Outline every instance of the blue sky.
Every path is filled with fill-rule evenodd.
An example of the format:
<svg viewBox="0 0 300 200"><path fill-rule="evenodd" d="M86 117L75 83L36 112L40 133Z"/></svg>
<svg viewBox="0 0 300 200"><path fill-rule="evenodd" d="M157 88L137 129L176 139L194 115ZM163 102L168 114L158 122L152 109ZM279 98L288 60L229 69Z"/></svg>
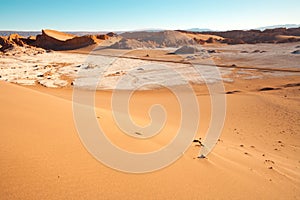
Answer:
<svg viewBox="0 0 300 200"><path fill-rule="evenodd" d="M0 30L40 30L44 28L73 31L79 30L94 31L108 31L131 30L153 28L171 29L202 28L208 28L216 30L243 29L256 28L262 26L280 24L300 24L300 0L0 0Z"/></svg>

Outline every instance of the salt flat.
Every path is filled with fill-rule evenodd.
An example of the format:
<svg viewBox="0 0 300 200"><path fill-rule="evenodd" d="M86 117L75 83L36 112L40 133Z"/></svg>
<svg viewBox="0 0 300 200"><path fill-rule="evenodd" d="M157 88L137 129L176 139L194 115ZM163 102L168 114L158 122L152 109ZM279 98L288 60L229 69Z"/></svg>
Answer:
<svg viewBox="0 0 300 200"><path fill-rule="evenodd" d="M30 53L23 49L1 55L1 63L0 80L2 80L23 85L32 85L39 84L44 86L53 88L60 87L68 87L72 85L86 88L96 84L98 89L112 89L117 87L117 83L122 79L126 80L122 86L118 84L119 89L132 89L144 85L143 89L147 89L161 85L168 86L184 84L188 82L197 84L210 83L218 81L233 82L235 78L249 79L262 78L266 77L295 75L294 71L299 70L298 55L292 55L291 51L297 43L277 45L271 44L254 46L248 45L241 45L217 47L208 46L206 51L217 51L211 54L203 52L178 56L183 62L177 59L175 64L166 53L175 51L177 49L171 48L162 51L158 49L158 52L162 52L149 59L141 56L141 52L147 52L147 50L132 51L119 51L113 56L108 56L97 50L86 53L44 52L46 51L36 50ZM135 57L129 56L123 56L132 52ZM219 63L226 64L226 67L219 67ZM288 62L284 61L285 56L289 56ZM269 51L273 48L277 48L279 51ZM247 53L239 53L246 50L251 51ZM259 52L253 53L255 47ZM287 70L282 72L276 70L278 69ZM197 55L203 55L198 58ZM254 66L254 69L248 68ZM258 70L261 68L266 70Z"/></svg>

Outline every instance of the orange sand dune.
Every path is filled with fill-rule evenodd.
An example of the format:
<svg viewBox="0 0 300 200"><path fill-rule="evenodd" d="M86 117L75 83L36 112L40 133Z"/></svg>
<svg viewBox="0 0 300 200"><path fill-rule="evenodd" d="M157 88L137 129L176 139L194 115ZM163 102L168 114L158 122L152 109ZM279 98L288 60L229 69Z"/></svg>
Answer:
<svg viewBox="0 0 300 200"><path fill-rule="evenodd" d="M45 29L44 31L43 29L43 33L50 37L54 38L61 41L65 41L69 39L71 39L77 36L70 34L62 32L61 32L54 30Z"/></svg>
<svg viewBox="0 0 300 200"><path fill-rule="evenodd" d="M205 159L196 159L200 148L193 143L188 150L178 161L166 168L155 172L143 174L129 174L113 170L100 163L89 154L83 146L78 136L74 125L71 100L72 90L68 89L49 89L36 87L32 89L6 83L0 82L1 93L0 98L1 109L0 116L1 125L0 138L0 193L1 199L246 199L297 199L300 195L300 175L299 152L300 148L299 127L299 88L287 88L283 90L261 92L251 91L227 95L227 117L222 135L219 142L213 152ZM129 143L131 139L123 136L112 120L110 108L110 92L99 91L96 95L97 107L96 111L101 126L110 131L108 136L116 143L122 147L134 151L142 150L146 151L165 143L168 137L162 137L140 144L136 141ZM150 105L154 102L166 105L166 109L173 114L168 119L168 124L161 134L168 134L175 127L179 116L176 100L165 90L139 92L135 93L131 101L132 115L137 122L142 124L148 121L143 104ZM203 136L210 118L209 105L210 100L208 96L202 93L202 89L196 87L199 103L202 109L199 135ZM236 89L237 85L226 85L230 89ZM250 84L246 80L244 85Z"/></svg>

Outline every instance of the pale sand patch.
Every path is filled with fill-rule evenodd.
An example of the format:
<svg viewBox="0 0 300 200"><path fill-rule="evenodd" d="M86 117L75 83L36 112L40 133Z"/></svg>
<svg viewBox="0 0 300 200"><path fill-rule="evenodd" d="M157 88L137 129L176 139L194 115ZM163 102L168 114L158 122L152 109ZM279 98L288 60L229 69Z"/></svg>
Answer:
<svg viewBox="0 0 300 200"><path fill-rule="evenodd" d="M209 40L207 39L212 38L218 40L222 40L225 38L216 35L202 34L198 34L186 33L187 36L191 38L194 38L204 40Z"/></svg>

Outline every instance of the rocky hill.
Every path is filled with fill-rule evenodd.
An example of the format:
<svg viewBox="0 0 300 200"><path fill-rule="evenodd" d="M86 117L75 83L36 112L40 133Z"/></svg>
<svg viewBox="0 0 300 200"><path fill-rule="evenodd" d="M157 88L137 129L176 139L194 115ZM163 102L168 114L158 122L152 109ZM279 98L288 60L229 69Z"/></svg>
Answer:
<svg viewBox="0 0 300 200"><path fill-rule="evenodd" d="M195 41L191 38L182 33L181 33L177 31L169 31L151 32L141 31L139 32L127 32L120 35L120 36L124 38L119 42L111 46L111 48L131 49L138 48L153 48L174 47L178 47L182 46L195 44Z"/></svg>
<svg viewBox="0 0 300 200"><path fill-rule="evenodd" d="M42 30L42 34L36 36L31 36L26 38L17 34L12 34L9 36L0 36L0 51L3 51L7 49L11 48L15 46L30 46L53 50L69 50L76 49L88 46L93 44L97 44L104 40L106 40L115 35L113 33L98 35L90 35L78 36L53 30Z"/></svg>
<svg viewBox="0 0 300 200"><path fill-rule="evenodd" d="M200 34L206 35L214 35L219 36L225 38L217 41L221 43L234 44L245 44L268 43L280 43L295 42L300 41L300 28L276 28L274 29L267 29L263 31L257 30L237 30L218 32L203 32ZM196 35L200 33L197 32L180 31L181 33L190 34L194 34ZM200 42L206 42L210 43L214 41L211 38L210 41L197 41Z"/></svg>
<svg viewBox="0 0 300 200"><path fill-rule="evenodd" d="M17 34L12 34L9 36L0 36L0 51L3 51L7 49L11 49L15 47L20 46L22 47L32 43L31 39L27 38L25 38Z"/></svg>

